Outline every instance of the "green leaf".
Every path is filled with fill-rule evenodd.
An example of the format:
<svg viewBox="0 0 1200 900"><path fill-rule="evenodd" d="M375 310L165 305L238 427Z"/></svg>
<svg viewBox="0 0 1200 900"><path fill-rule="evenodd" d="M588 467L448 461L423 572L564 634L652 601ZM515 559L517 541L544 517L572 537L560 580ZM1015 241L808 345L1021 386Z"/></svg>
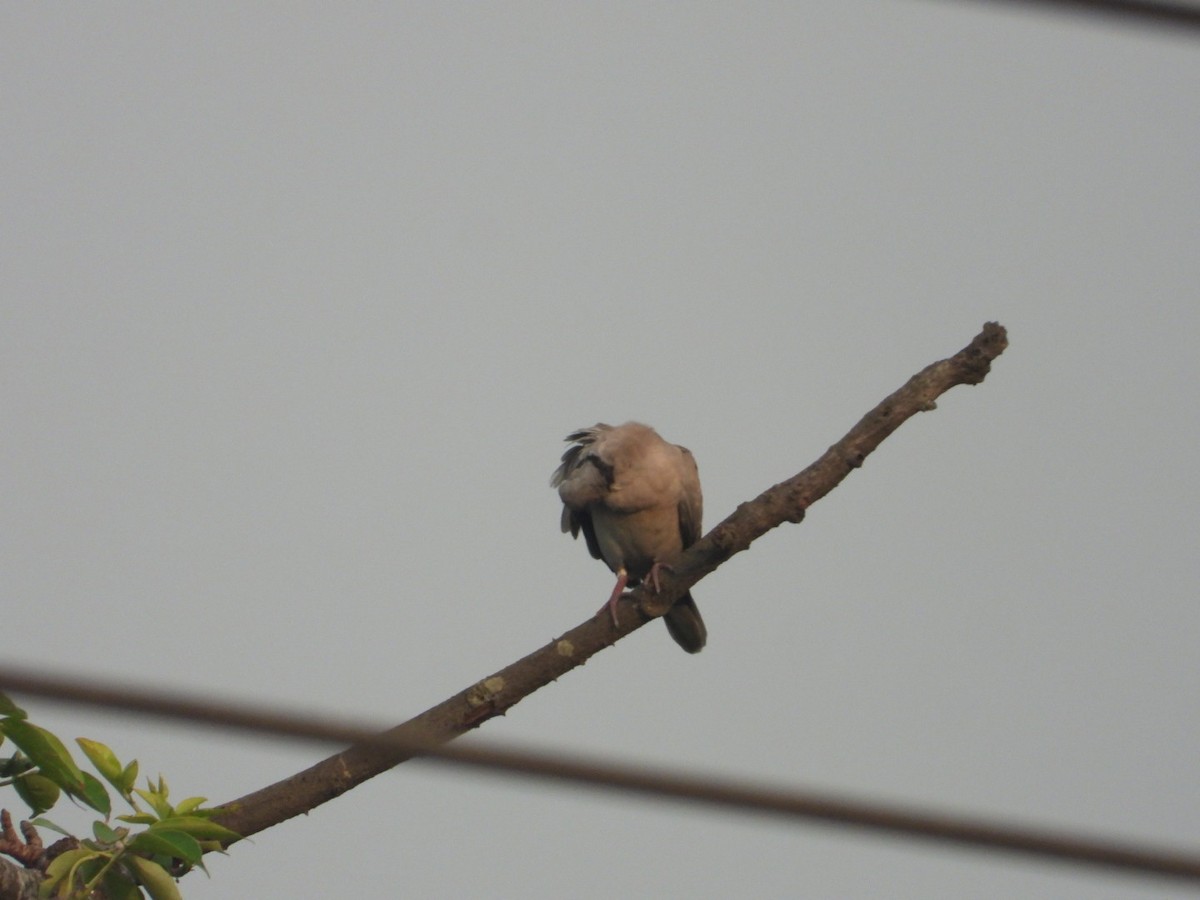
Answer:
<svg viewBox="0 0 1200 900"><path fill-rule="evenodd" d="M201 860L203 852L195 838L179 830L165 829L155 826L134 836L127 845L132 851L181 859L193 866Z"/></svg>
<svg viewBox="0 0 1200 900"><path fill-rule="evenodd" d="M119 761L111 749L102 743L81 737L75 740L92 764L105 780L120 790L119 781L121 777L122 767Z"/></svg>
<svg viewBox="0 0 1200 900"><path fill-rule="evenodd" d="M31 815L35 816L52 808L58 801L60 797L60 787L49 779L37 773L29 773L14 780L12 784L18 795L30 807Z"/></svg>
<svg viewBox="0 0 1200 900"><path fill-rule="evenodd" d="M5 730L7 735L38 767L41 773L64 789L71 792L83 789L83 774L75 763L65 745L51 732L23 720L6 719Z"/></svg>
<svg viewBox="0 0 1200 900"><path fill-rule="evenodd" d="M225 843L232 843L241 839L239 834L206 818L194 816L176 816L163 819L151 826L151 830L162 828L181 831L198 839L212 839L219 840Z"/></svg>
<svg viewBox="0 0 1200 900"><path fill-rule="evenodd" d="M114 844L123 839L128 832L127 829L116 830L109 826L104 822L97 820L93 822L93 834L98 841L108 844Z"/></svg>
<svg viewBox="0 0 1200 900"><path fill-rule="evenodd" d="M46 869L45 878L40 890L40 896L49 896L52 889L61 882L68 890L72 885L77 867L88 860L101 856L108 856L90 849L81 847L76 849L66 851L54 859ZM64 895L65 891L59 891L60 895Z"/></svg>
<svg viewBox="0 0 1200 900"><path fill-rule="evenodd" d="M151 790L144 791L136 788L133 792L147 802L156 814L158 818L164 818L170 816L173 811L169 803L159 794Z"/></svg>
<svg viewBox="0 0 1200 900"><path fill-rule="evenodd" d="M152 900L183 900L173 877L161 866L140 856L131 855L123 859L149 894Z"/></svg>
<svg viewBox="0 0 1200 900"><path fill-rule="evenodd" d="M98 811L106 817L111 813L111 800L105 787L96 777L86 772L82 772L83 789L77 793L73 790L71 794L82 800L93 809Z"/></svg>
<svg viewBox="0 0 1200 900"><path fill-rule="evenodd" d="M208 799L204 797L189 797L174 806L174 810L176 814L181 816L190 814L203 804Z"/></svg>
<svg viewBox="0 0 1200 900"><path fill-rule="evenodd" d="M190 811L188 815L210 819L221 815L226 811L224 807L213 807L209 808L198 808ZM177 809L176 812L178 813L181 811Z"/></svg>
<svg viewBox="0 0 1200 900"><path fill-rule="evenodd" d="M81 861L76 869L75 878L84 885L97 878L105 866L114 855L109 852L102 852L92 858Z"/></svg>
<svg viewBox="0 0 1200 900"><path fill-rule="evenodd" d="M72 833L66 830L44 817L40 817L32 820L31 824L40 829L48 829L69 837L73 836Z"/></svg>
<svg viewBox="0 0 1200 900"><path fill-rule="evenodd" d="M3 759L0 763L0 777L5 778L13 777L35 768L34 763L26 756L22 753L18 751L11 756Z"/></svg>
<svg viewBox="0 0 1200 900"><path fill-rule="evenodd" d="M7 694L0 692L0 716L22 719L27 718L27 713L14 702Z"/></svg>
<svg viewBox="0 0 1200 900"><path fill-rule="evenodd" d="M124 871L112 867L104 876L103 883L104 892L108 900L144 900L144 896L132 877Z"/></svg>
<svg viewBox="0 0 1200 900"><path fill-rule="evenodd" d="M135 759L128 764L124 768L120 776L118 788L121 792L123 797L129 798L136 781L138 773L138 761Z"/></svg>
<svg viewBox="0 0 1200 900"><path fill-rule="evenodd" d="M121 821L133 824L144 824L148 825L153 824L159 821L157 817L151 814L145 813L140 813L136 814L128 814L115 817Z"/></svg>

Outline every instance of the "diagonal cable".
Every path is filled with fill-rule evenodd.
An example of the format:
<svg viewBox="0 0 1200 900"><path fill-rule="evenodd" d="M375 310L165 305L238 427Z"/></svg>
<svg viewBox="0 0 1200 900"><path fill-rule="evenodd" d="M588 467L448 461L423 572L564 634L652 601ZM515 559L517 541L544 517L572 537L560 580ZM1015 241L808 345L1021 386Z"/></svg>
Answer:
<svg viewBox="0 0 1200 900"><path fill-rule="evenodd" d="M383 746L437 762L594 787L613 788L648 797L679 800L746 813L769 814L800 821L815 821L987 850L1002 851L1200 883L1200 854L1138 843L1001 822L982 817L952 816L912 807L850 799L839 795L656 770L646 767L589 758L500 747L494 744L438 744L403 738L374 727L310 715L282 713L263 706L223 703L192 697L144 690L132 685L78 680L0 665L0 690L50 699L215 726L246 732L329 743Z"/></svg>
<svg viewBox="0 0 1200 900"><path fill-rule="evenodd" d="M1144 24L1166 28L1187 30L1200 33L1200 5L1166 0L990 0L991 3L1012 7L1039 8L1072 14L1101 16L1134 24Z"/></svg>

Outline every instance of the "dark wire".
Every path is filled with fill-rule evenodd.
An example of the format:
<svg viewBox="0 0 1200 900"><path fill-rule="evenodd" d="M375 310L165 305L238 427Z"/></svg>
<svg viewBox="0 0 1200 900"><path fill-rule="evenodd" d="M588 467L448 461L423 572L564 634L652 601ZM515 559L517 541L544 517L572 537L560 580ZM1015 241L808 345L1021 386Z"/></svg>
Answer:
<svg viewBox="0 0 1200 900"><path fill-rule="evenodd" d="M1143 23L1166 27L1200 31L1200 6L1188 3L1170 2L1154 2L1150 0L989 0L994 4L1010 6L1037 8L1084 14L1092 13L1137 23Z"/></svg>
<svg viewBox="0 0 1200 900"><path fill-rule="evenodd" d="M224 703L143 690L134 686L91 681L86 685L71 679L0 666L0 690L50 699L259 733L327 743L386 746L441 762L721 807L745 813L767 813L789 818L830 823L977 848L1012 852L1055 860L1200 882L1200 854L1077 834L1026 827L984 819L952 816L914 808L853 800L837 795L772 787L563 755L504 748L474 742L452 745L403 740L382 734L383 729L308 715L287 714L263 707Z"/></svg>

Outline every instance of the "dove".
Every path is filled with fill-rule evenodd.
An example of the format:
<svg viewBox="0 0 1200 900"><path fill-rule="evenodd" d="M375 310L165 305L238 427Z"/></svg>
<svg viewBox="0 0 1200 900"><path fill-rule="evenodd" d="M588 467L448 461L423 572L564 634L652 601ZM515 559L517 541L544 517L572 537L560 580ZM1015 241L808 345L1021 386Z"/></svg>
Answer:
<svg viewBox="0 0 1200 900"><path fill-rule="evenodd" d="M635 421L615 427L601 423L572 432L565 440L570 443L552 477L551 486L556 487L564 506L560 527L575 538L582 532L590 555L605 562L618 578L611 595L599 612L608 611L616 625L616 605L625 589L647 581L658 591L659 570L666 568L701 535L702 496L697 466L689 450L665 441L653 428ZM663 616L668 630L675 641L689 653L699 652L706 644L706 628L689 591Z"/></svg>

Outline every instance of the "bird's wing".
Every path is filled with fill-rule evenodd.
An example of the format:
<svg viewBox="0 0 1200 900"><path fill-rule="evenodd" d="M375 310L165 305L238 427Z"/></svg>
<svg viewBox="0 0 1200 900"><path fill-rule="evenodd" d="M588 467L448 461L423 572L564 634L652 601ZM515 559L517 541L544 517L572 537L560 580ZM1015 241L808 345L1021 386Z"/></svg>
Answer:
<svg viewBox="0 0 1200 900"><path fill-rule="evenodd" d="M685 549L698 541L701 535L703 503L697 464L690 451L680 446L681 455L680 460L682 490L678 506L679 524L682 546Z"/></svg>
<svg viewBox="0 0 1200 900"><path fill-rule="evenodd" d="M592 557L596 559L603 559L591 515L586 509L574 510L564 504L561 523L562 530L565 534L568 530L574 538L578 538L579 532L583 533L588 550Z"/></svg>
<svg viewBox="0 0 1200 900"><path fill-rule="evenodd" d="M561 520L561 529L576 538L582 530L589 552L594 558L603 560L588 504L601 499L611 485L613 474L612 466L604 460L598 442L613 428L603 422L589 428L581 429L567 436L566 441L570 443L551 479L551 486L558 488L564 504Z"/></svg>

